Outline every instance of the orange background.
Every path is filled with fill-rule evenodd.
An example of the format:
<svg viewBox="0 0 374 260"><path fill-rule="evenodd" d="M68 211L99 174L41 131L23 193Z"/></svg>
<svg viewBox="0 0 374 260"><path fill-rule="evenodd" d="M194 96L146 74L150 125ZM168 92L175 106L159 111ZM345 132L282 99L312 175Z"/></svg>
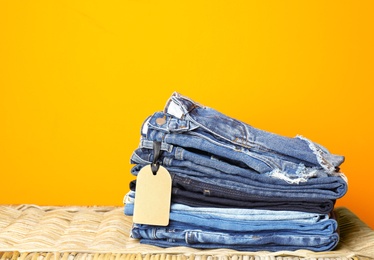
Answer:
<svg viewBox="0 0 374 260"><path fill-rule="evenodd" d="M345 155L346 159L341 169L349 178L349 192L337 202L337 206L346 206L372 227L374 223L372 195L374 176L373 163L374 31L373 1L179 1L122 0L118 1L31 1L9 0L0 2L0 165L1 187L0 204L30 203L44 205L121 205L131 179L129 158L139 141L141 124L147 115L162 109L168 97L175 91L261 129L292 137L300 134L326 147L333 153Z"/></svg>

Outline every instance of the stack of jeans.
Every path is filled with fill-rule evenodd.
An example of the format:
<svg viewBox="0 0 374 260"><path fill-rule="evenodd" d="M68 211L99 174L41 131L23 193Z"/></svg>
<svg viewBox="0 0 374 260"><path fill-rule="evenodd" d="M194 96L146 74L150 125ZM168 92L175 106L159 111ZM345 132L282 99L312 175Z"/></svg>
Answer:
<svg viewBox="0 0 374 260"><path fill-rule="evenodd" d="M338 167L344 162L344 157L332 154L324 147L302 136L291 138L260 130L174 92L167 102L164 111L156 112L145 120L141 130L140 146L132 153L131 162L134 166L130 172L136 177L141 168L156 161L170 172L172 179L172 193L169 225L165 227L134 223L130 236L139 239L143 243L164 247L183 246L198 248L225 248L250 251L270 251L308 249L314 251L323 251L332 250L339 242L339 228L333 211L336 200L344 196L347 191L347 180ZM130 183L130 190L125 197L125 215L132 215L136 193L136 179ZM156 158L154 148L155 141L160 144L162 153Z"/></svg>

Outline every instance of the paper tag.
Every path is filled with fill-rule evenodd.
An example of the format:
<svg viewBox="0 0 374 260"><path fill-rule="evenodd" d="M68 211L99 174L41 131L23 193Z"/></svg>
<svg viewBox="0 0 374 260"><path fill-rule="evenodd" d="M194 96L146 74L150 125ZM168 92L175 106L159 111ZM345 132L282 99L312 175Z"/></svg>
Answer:
<svg viewBox="0 0 374 260"><path fill-rule="evenodd" d="M160 165L156 175L152 174L151 165L147 165L142 168L137 175L134 207L133 222L139 224L147 224L152 225L167 226L169 223L171 196L171 190L172 186L171 177L168 171Z"/></svg>

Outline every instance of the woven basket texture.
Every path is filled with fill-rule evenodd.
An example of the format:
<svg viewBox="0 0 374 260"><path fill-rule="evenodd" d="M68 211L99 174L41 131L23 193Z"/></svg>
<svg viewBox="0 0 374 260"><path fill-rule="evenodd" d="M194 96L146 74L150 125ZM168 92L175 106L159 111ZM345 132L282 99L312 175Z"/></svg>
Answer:
<svg viewBox="0 0 374 260"><path fill-rule="evenodd" d="M161 248L149 245L141 244L136 240L129 237L132 224L132 218L124 215L122 207L66 206L41 206L25 204L27 205L0 205L0 259L114 259L137 260L225 260L284 259L374 259L374 231L348 209L344 207L339 207L334 210L337 214L340 231L340 240L336 250L325 252L314 252L306 250L270 252L263 251L259 252L246 252L224 249L204 250L182 247Z"/></svg>

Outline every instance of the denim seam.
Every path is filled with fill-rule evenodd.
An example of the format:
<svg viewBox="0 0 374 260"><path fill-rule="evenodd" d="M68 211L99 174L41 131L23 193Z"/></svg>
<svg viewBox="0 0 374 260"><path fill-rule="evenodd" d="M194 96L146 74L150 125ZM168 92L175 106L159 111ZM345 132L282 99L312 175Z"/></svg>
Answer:
<svg viewBox="0 0 374 260"><path fill-rule="evenodd" d="M184 160L184 155L183 157L184 152L183 149L179 148L181 147L176 147L175 150L175 159L183 161L181 160Z"/></svg>
<svg viewBox="0 0 374 260"><path fill-rule="evenodd" d="M270 161L270 160L260 157L259 157L255 154L247 149L249 151L243 151L243 149L238 150L236 146L234 147L231 146L226 144L223 144L198 133L194 132L188 132L187 136L188 135L190 135L199 137L209 142L222 147L226 148L235 152L239 152L243 153L260 161L267 165L269 167L273 169L274 168L279 168L279 166L271 162ZM251 154L247 153L250 152Z"/></svg>
<svg viewBox="0 0 374 260"><path fill-rule="evenodd" d="M228 193L228 194L237 196L246 198L244 197L246 196L241 196L242 192L233 190L231 189L226 189L223 187L218 187L220 186L215 187L211 187L213 186L208 184L202 183L197 183L193 180L190 180L188 183L190 185L194 185L192 186L197 187L203 189L216 190L222 192ZM186 178L180 177L179 180L180 180L184 183L186 183L184 180L188 178ZM261 198L261 196L257 196L256 194L256 197ZM251 193L250 195L252 195Z"/></svg>
<svg viewBox="0 0 374 260"><path fill-rule="evenodd" d="M170 166L172 164L173 158L168 157L164 157L162 161L163 166Z"/></svg>
<svg viewBox="0 0 374 260"><path fill-rule="evenodd" d="M268 152L270 151L274 153L279 154L272 150L264 146L260 145L255 142L241 138L237 137L233 140L231 140L225 137L220 135L214 131L211 130L205 126L196 121L191 115L187 114L186 116L185 114L185 120L193 123L200 127L206 131L223 140L235 146L239 146L240 148L255 149L253 150L258 149L256 150L264 152ZM250 135L246 130L246 136ZM240 149L234 149L237 150L242 150ZM236 121L237 123L237 120L233 120ZM222 146L222 143L218 143L221 144Z"/></svg>

